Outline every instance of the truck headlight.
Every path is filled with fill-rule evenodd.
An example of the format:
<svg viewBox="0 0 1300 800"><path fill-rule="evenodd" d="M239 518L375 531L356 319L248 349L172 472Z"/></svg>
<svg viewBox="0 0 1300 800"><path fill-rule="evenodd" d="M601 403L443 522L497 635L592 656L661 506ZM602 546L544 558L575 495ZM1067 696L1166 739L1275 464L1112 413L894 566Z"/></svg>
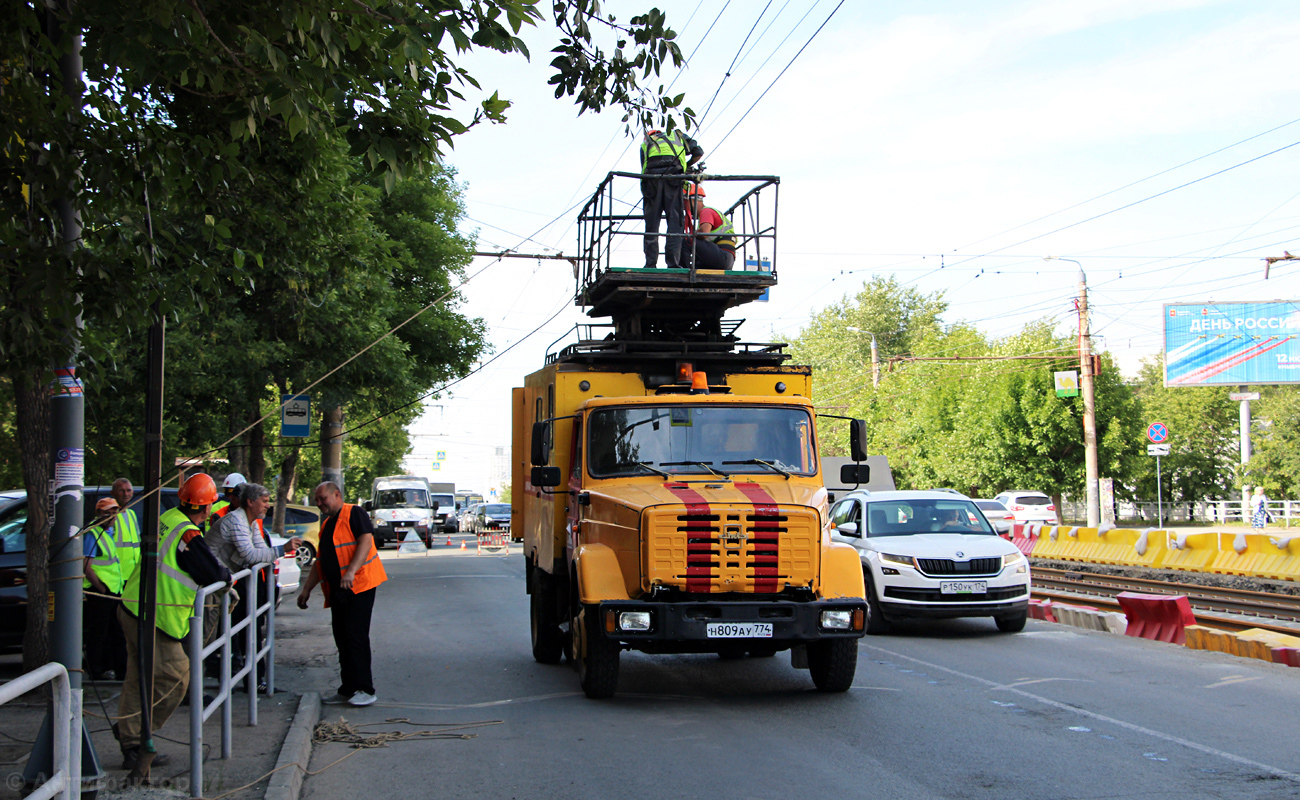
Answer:
<svg viewBox="0 0 1300 800"><path fill-rule="evenodd" d="M618 613L618 626L620 630L627 631L649 631L651 628L651 612L647 611L627 611Z"/></svg>
<svg viewBox="0 0 1300 800"><path fill-rule="evenodd" d="M895 555L881 552L879 556L882 562L897 564L915 568L914 558L909 556Z"/></svg>
<svg viewBox="0 0 1300 800"><path fill-rule="evenodd" d="M852 623L852 610L822 610L820 617L820 624L823 629L832 630L849 630Z"/></svg>

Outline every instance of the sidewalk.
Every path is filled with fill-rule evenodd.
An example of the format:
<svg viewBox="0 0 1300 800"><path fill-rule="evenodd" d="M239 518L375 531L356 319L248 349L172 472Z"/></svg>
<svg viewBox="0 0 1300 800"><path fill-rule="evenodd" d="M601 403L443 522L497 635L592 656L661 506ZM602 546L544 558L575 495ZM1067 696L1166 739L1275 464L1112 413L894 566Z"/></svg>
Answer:
<svg viewBox="0 0 1300 800"><path fill-rule="evenodd" d="M258 698L258 726L247 726L247 695L241 691L234 694L232 759L220 759L220 709L204 725L205 764L202 796L212 798L255 781L275 768L280 751L299 703L299 695L285 691L283 684L275 696ZM181 706L154 739L158 752L170 755L173 760L164 768L154 768L151 775L154 787L172 787L172 791L131 789L125 785L126 771L122 769L122 755L105 716L116 714L121 682L105 682L84 685L84 723L89 730L104 777L100 798L189 797L189 707ZM31 694L0 707L0 800L21 798L22 773L45 714L45 704ZM20 654L0 656L0 683L22 675ZM228 800L261 800L266 793L268 778L228 796Z"/></svg>

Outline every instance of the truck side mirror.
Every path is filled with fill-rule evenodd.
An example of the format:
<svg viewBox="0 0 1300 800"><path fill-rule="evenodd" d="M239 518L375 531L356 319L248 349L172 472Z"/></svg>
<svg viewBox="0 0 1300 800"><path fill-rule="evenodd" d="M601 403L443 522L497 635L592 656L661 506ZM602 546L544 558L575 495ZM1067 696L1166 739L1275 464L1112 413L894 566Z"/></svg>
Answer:
<svg viewBox="0 0 1300 800"><path fill-rule="evenodd" d="M548 428L548 423L541 421L533 423L531 441L531 464L535 466L545 466L549 463L550 455Z"/></svg>
<svg viewBox="0 0 1300 800"><path fill-rule="evenodd" d="M867 453L866 449L867 433L866 421L862 419L854 419L850 421L850 450L853 461L860 462L867 460Z"/></svg>
<svg viewBox="0 0 1300 800"><path fill-rule="evenodd" d="M561 471L559 467L549 466L534 466L531 471L530 482L535 487L542 488L559 486L562 481ZM480 508L480 514L484 511Z"/></svg>
<svg viewBox="0 0 1300 800"><path fill-rule="evenodd" d="M846 464L841 467L840 478L841 483L847 485L859 485L868 483L870 478L870 467L865 464Z"/></svg>
<svg viewBox="0 0 1300 800"><path fill-rule="evenodd" d="M364 511L369 512L373 511L373 505L372 501L367 500L361 504Z"/></svg>

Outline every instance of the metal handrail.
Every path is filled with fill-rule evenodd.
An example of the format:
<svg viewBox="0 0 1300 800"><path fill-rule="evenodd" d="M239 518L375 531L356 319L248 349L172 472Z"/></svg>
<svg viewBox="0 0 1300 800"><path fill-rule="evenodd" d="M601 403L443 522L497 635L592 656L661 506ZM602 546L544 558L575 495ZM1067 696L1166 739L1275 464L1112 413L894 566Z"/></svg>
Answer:
<svg viewBox="0 0 1300 800"><path fill-rule="evenodd" d="M218 582L197 589L186 647L190 662L190 784L193 797L200 797L203 784L203 723L221 707L221 758L229 759L233 751L233 698L231 689L235 682L243 678L248 698L248 726L258 725L256 666L261 660L266 659L267 695L274 694L275 604L275 588L274 562L262 562L233 574L232 580L242 581L243 602L249 603L249 613L237 624L231 626L229 593L224 591L229 584ZM221 653L218 693L210 704L204 705L204 659L219 649ZM207 596L220 592L220 635L204 645L204 612ZM245 663L237 673L231 675L231 646L234 636L242 632L245 638ZM257 604L256 573L267 570L268 591L266 604ZM267 642L260 650L256 644L257 620L264 615L267 619Z"/></svg>
<svg viewBox="0 0 1300 800"><path fill-rule="evenodd" d="M68 673L63 664L51 661L0 686L0 706L50 681L54 681L52 726L54 772L42 785L26 796L30 800L47 800L56 796L69 800L81 793L73 789L81 784L81 754L79 745L74 759L72 753L73 731L77 733L76 740L80 745L80 714L72 714L72 693Z"/></svg>

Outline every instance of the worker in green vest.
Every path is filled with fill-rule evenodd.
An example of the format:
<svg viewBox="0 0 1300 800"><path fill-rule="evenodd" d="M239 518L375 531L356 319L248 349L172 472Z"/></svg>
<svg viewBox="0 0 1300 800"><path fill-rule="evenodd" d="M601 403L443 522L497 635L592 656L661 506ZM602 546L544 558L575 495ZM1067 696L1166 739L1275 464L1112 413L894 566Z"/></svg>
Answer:
<svg viewBox="0 0 1300 800"><path fill-rule="evenodd" d="M189 632L198 587L218 583L231 584L231 574L214 556L204 541L202 528L217 497L216 486L209 475L197 474L187 479L178 492L179 506L163 513L160 519L157 571L152 731L160 730L184 698L188 686L190 667L183 643ZM119 742L123 755L123 769L135 770L141 754L138 631L142 570L137 568L125 583L118 615L127 641L128 661L118 712L119 724ZM160 752L152 761L153 766L164 766L171 759Z"/></svg>
<svg viewBox="0 0 1300 800"><path fill-rule="evenodd" d="M688 200L686 226L687 231L695 234L692 242L688 242L686 248L693 248L696 269L729 270L734 266L737 240L732 223L724 214L704 204L705 188L697 183L692 182L685 185L684 192ZM683 252L683 260L689 264L691 250Z"/></svg>
<svg viewBox="0 0 1300 800"><path fill-rule="evenodd" d="M113 523L114 542L123 584L135 570L140 561L140 528L138 510L130 506L135 492L132 482L123 476L113 482L110 491L110 497L117 502L119 509ZM120 665L124 670L125 664L124 660Z"/></svg>
<svg viewBox="0 0 1300 800"><path fill-rule="evenodd" d="M212 522L223 517L228 512L238 493L239 487L248 481L240 472L227 475L222 484L222 496L213 504L210 515Z"/></svg>
<svg viewBox="0 0 1300 800"><path fill-rule="evenodd" d="M645 231L643 244L646 268L656 268L659 252L658 234L661 215L667 218L667 237L664 249L666 267L673 268L684 266L680 259L684 229L684 208L681 194L683 183L680 178L656 177L684 175L693 164L703 156L704 150L693 140L678 129L667 133L657 130L648 130L640 149L641 173L648 176L641 179Z"/></svg>
<svg viewBox="0 0 1300 800"><path fill-rule="evenodd" d="M116 611L124 582L116 539L116 530L121 513L117 501L111 497L103 497L96 503L94 523L83 532L84 579L83 640L86 676L91 680L120 679L126 673L126 657L125 640L116 621Z"/></svg>

